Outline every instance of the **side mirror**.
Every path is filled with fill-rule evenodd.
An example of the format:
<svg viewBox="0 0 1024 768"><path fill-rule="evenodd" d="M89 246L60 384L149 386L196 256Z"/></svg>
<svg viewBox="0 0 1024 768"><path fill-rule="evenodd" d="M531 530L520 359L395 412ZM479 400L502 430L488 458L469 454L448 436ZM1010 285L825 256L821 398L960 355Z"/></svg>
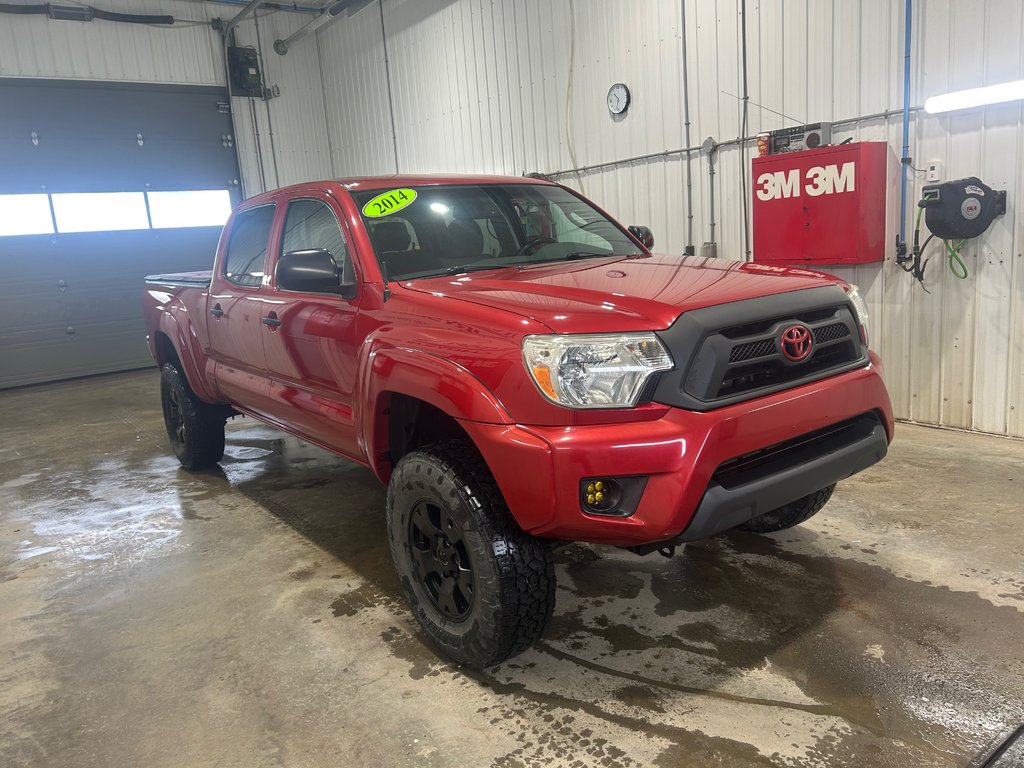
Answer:
<svg viewBox="0 0 1024 768"><path fill-rule="evenodd" d="M640 225L632 225L627 228L630 233L642 243L645 247L649 249L654 247L654 237L652 232L649 227Z"/></svg>
<svg viewBox="0 0 1024 768"><path fill-rule="evenodd" d="M339 269L331 252L326 249L308 249L288 252L282 255L277 262L275 275L278 288L285 290L337 294L345 298L353 298L356 293L351 264L346 256L345 268Z"/></svg>

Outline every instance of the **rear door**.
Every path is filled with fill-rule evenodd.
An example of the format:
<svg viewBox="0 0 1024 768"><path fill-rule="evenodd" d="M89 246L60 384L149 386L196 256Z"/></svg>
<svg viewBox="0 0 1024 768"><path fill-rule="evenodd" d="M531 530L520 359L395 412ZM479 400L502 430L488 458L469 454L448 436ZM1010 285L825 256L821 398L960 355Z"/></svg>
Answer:
<svg viewBox="0 0 1024 768"><path fill-rule="evenodd" d="M218 259L207 304L209 336L216 383L223 396L230 401L263 415L267 412L268 387L264 346L265 318L268 314L266 295L268 291L268 250L271 240L276 207L271 203L245 209L235 214L228 226L228 235Z"/></svg>
<svg viewBox="0 0 1024 768"><path fill-rule="evenodd" d="M332 449L360 459L353 414L353 394L357 347L356 328L358 297L348 300L336 294L324 294L279 290L274 282L265 308L280 323L267 329L264 339L273 415L276 421ZM327 194L313 192L288 201L277 255L291 251L324 248L331 252L339 268L352 269L351 241L336 202Z"/></svg>

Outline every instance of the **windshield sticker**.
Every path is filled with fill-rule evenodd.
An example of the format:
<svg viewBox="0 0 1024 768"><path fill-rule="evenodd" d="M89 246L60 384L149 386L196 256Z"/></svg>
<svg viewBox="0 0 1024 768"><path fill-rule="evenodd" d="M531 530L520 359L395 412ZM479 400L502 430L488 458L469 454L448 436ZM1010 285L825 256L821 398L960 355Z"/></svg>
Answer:
<svg viewBox="0 0 1024 768"><path fill-rule="evenodd" d="M416 190L409 188L402 188L387 191L369 200L362 208L362 214L369 218L376 218L391 215L403 209L415 201L417 194Z"/></svg>

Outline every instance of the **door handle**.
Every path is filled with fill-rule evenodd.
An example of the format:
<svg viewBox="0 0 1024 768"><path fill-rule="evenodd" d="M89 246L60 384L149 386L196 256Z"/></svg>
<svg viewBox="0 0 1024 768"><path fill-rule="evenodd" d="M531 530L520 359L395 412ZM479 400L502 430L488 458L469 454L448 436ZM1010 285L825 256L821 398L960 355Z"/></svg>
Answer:
<svg viewBox="0 0 1024 768"><path fill-rule="evenodd" d="M282 321L275 316L271 315L272 316L266 316L262 318L262 323L269 327L278 327L282 325Z"/></svg>
<svg viewBox="0 0 1024 768"><path fill-rule="evenodd" d="M211 315L217 318L221 317L225 314L219 304L217 304L209 310Z"/></svg>

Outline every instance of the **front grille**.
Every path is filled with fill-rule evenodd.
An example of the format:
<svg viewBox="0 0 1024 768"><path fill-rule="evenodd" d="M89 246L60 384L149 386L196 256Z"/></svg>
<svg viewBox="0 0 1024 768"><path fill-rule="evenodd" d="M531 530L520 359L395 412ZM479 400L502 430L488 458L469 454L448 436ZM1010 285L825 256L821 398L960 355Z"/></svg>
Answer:
<svg viewBox="0 0 1024 768"><path fill-rule="evenodd" d="M717 370L704 380L688 381L688 388L694 395L710 400L728 397L760 389L797 381L858 359L861 354L859 339L855 339L855 328L851 317L837 322L837 316L848 311L841 307L833 307L780 319L776 317L764 324L759 334L762 338L752 341L744 341L737 337L735 328L722 329L706 341L702 352L707 349L717 352L719 346L730 345L727 364L723 370ZM811 356L807 360L795 363L787 359L782 353L778 340L785 328L797 322L811 329L814 340Z"/></svg>
<svg viewBox="0 0 1024 768"><path fill-rule="evenodd" d="M652 399L657 402L697 410L707 410L794 386L856 368L867 363L867 350L862 342L855 318L844 292L836 285L709 307L684 313L670 329L659 334L679 367L661 375ZM781 338L786 329L798 323L811 331L813 342L809 356L801 361L794 361L784 356Z"/></svg>
<svg viewBox="0 0 1024 768"><path fill-rule="evenodd" d="M784 383L797 381L813 374L828 370L855 359L857 355L851 343L830 347L819 347L808 361L797 367L785 364L781 355L746 366L728 369L713 397L719 398Z"/></svg>

